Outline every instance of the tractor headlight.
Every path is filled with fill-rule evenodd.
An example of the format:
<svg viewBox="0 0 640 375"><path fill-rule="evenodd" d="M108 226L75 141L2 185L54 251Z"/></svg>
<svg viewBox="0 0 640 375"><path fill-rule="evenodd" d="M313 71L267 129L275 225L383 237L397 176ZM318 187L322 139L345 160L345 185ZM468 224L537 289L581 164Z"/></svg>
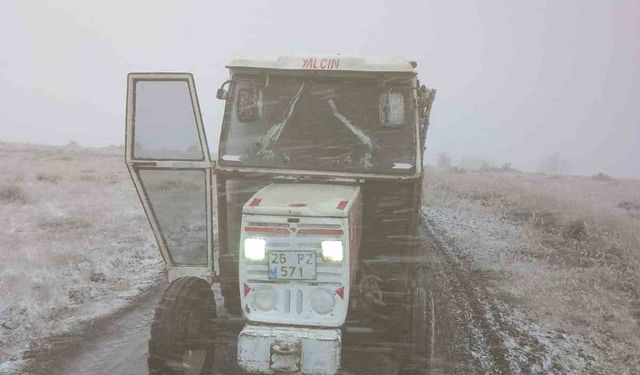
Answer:
<svg viewBox="0 0 640 375"><path fill-rule="evenodd" d="M254 238L246 238L244 241L244 254L245 258L254 261L259 261L264 260L265 256L266 241L264 239Z"/></svg>
<svg viewBox="0 0 640 375"><path fill-rule="evenodd" d="M343 260L343 246L342 241L330 240L322 241L321 243L323 260L330 261L339 262Z"/></svg>

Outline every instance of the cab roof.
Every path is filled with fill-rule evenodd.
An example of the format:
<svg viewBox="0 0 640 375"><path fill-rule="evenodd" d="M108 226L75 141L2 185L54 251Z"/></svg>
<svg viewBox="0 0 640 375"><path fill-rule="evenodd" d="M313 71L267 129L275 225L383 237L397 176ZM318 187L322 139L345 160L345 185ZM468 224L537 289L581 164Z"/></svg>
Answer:
<svg viewBox="0 0 640 375"><path fill-rule="evenodd" d="M386 58L382 59L342 55L338 54L333 55L325 54L297 54L295 55L284 55L273 57L264 57L242 56L232 59L227 68L231 69L238 68L268 69L279 70L307 70L330 71L350 71L373 72L398 72L415 73L414 67L415 63L403 58L398 57Z"/></svg>

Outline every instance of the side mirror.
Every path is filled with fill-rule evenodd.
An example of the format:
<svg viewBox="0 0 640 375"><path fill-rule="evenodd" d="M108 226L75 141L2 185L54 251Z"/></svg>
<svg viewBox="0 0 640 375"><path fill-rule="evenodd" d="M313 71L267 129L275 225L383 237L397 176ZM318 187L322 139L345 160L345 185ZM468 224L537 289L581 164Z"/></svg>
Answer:
<svg viewBox="0 0 640 375"><path fill-rule="evenodd" d="M231 80L226 80L228 81L223 82L216 92L216 98L220 100L227 100L229 92L224 87L232 82Z"/></svg>
<svg viewBox="0 0 640 375"><path fill-rule="evenodd" d="M394 91L392 90L387 90L382 93L380 97L379 108L379 115L382 126L389 127L400 127L404 124L405 110L405 101L403 92L399 90Z"/></svg>
<svg viewBox="0 0 640 375"><path fill-rule="evenodd" d="M228 97L228 91L222 87L220 87L219 89L218 87L216 94L216 98L220 100L226 100Z"/></svg>

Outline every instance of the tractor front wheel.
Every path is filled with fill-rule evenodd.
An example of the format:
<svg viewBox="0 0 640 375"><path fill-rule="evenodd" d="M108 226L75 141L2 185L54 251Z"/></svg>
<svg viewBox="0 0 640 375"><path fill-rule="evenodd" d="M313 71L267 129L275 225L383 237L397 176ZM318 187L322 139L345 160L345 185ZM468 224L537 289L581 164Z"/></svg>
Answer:
<svg viewBox="0 0 640 375"><path fill-rule="evenodd" d="M172 375L205 374L212 368L215 351L215 332L214 328L216 315L215 301L210 285L205 280L194 277L187 277L174 280L169 286L156 310L151 329L148 360L149 374L157 375L161 374Z"/></svg>

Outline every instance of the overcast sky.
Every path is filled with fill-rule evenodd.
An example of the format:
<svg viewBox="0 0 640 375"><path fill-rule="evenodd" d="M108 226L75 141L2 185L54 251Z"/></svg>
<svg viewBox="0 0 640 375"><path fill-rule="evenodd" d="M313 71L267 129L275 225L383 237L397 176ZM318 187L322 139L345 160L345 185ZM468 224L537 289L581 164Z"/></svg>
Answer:
<svg viewBox="0 0 640 375"><path fill-rule="evenodd" d="M225 63L236 54L277 54L291 52L320 52L382 56L401 56L418 61L421 80L438 91L432 114L427 156L432 162L437 152L448 152L456 159L476 156L499 164L511 161L516 168L534 171L540 159L555 152L570 161L572 174L591 174L602 171L617 176L640 178L640 1L595 1L573 0L524 1L497 0L483 1L278 1L233 2L203 1L47 1L3 0L0 7L0 141L65 144L72 140L88 146L123 144L126 74L131 71L190 71L195 75L210 144L217 144L223 104L215 99L215 89L226 77Z"/></svg>

